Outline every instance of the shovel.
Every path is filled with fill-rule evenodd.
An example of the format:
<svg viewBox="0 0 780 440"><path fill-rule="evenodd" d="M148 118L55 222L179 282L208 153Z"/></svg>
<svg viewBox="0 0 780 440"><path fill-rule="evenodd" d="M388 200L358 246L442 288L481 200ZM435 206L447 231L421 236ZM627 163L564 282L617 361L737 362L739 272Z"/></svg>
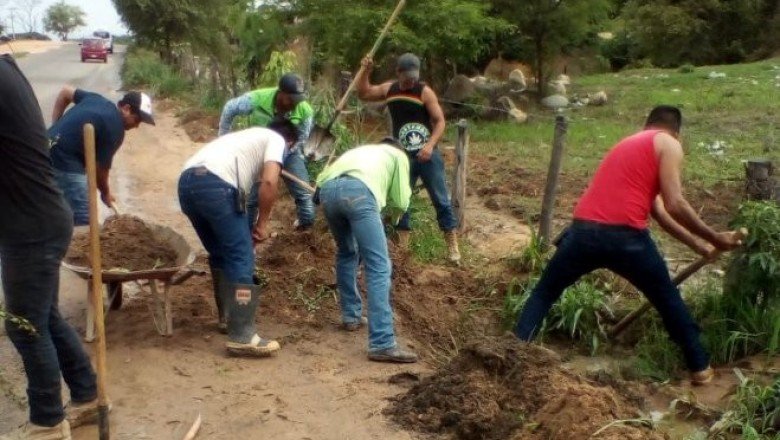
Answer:
<svg viewBox="0 0 780 440"><path fill-rule="evenodd" d="M613 339L623 332L627 327L651 308L652 304L649 302L644 302L640 307L627 315L607 332L608 337ZM686 267L674 277L672 281L676 287L696 272L719 256L720 252L713 258L707 257L702 257ZM745 227L737 231L737 235L740 241L744 240L748 236L748 231Z"/></svg>
<svg viewBox="0 0 780 440"><path fill-rule="evenodd" d="M351 94L356 86L357 80L365 74L366 67L361 64L359 71L354 77L335 109L334 114L330 121L325 128L315 127L304 148L304 152L310 157L317 158L315 157L323 158L327 155L329 157L326 166L330 164L334 158L335 148L335 136L332 134L331 129L343 111ZM373 46L366 56L373 58L379 47L383 41L392 25L396 20L406 3L406 0L400 0L378 37Z"/></svg>

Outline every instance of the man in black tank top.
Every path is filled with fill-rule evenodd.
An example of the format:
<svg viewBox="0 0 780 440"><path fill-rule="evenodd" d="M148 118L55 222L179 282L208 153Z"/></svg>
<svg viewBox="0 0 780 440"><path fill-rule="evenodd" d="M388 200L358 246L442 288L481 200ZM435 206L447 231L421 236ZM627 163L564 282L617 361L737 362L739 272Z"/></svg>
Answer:
<svg viewBox="0 0 780 440"><path fill-rule="evenodd" d="M392 120L392 136L400 142L409 156L411 166L410 173L412 189L418 179L422 179L424 185L436 210L439 227L444 233L448 245L449 259L457 264L460 260L456 230L458 224L453 212L445 179L444 163L437 147L439 141L444 133L446 122L435 92L423 82L419 81L420 59L408 52L398 58L396 71L398 76L398 81L389 81L379 85L370 85L369 76L373 66L373 60L369 58L364 59L365 73L358 79L357 90L359 98L365 101L385 101ZM410 227L409 211L402 218L397 227L402 245L408 246Z"/></svg>

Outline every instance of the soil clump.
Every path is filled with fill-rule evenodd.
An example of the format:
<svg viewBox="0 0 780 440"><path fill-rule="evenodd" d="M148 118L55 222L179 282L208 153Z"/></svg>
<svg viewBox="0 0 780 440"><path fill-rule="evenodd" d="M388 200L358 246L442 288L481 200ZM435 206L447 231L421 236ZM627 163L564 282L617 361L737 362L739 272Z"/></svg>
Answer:
<svg viewBox="0 0 780 440"><path fill-rule="evenodd" d="M176 265L177 255L175 250L168 244L158 239L146 223L138 217L127 215L109 217L104 223L100 233L102 266L106 270L116 270L138 271L172 267ZM89 255L89 234L85 232L74 235L65 258L67 263L78 266L89 266L91 262Z"/></svg>
<svg viewBox="0 0 780 440"><path fill-rule="evenodd" d="M452 361L399 397L384 411L395 421L403 426L426 433L447 434L462 440L535 439L565 438L570 439L660 439L664 437L646 428L615 421L641 418L639 409L610 386L593 382L561 368L559 355L539 346L521 342L509 334L502 337L486 337L475 340L466 345Z"/></svg>

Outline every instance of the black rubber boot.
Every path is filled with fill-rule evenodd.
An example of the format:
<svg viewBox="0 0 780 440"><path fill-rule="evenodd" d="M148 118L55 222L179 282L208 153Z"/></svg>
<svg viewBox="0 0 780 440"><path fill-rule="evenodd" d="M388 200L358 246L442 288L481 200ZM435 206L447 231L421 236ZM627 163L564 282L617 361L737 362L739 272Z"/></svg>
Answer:
<svg viewBox="0 0 780 440"><path fill-rule="evenodd" d="M218 322L217 327L219 332L224 334L227 333L227 308L225 305L225 298L230 295L229 291L230 287L225 278L222 270L210 265L210 269L212 277L212 283L214 298L218 313Z"/></svg>
<svg viewBox="0 0 780 440"><path fill-rule="evenodd" d="M230 289L231 295L225 303L228 307L228 332L229 340L226 345L228 352L234 355L259 357L268 356L280 348L279 344L275 341L260 338L256 331L255 320L256 311L259 304L260 286L252 284L235 284Z"/></svg>

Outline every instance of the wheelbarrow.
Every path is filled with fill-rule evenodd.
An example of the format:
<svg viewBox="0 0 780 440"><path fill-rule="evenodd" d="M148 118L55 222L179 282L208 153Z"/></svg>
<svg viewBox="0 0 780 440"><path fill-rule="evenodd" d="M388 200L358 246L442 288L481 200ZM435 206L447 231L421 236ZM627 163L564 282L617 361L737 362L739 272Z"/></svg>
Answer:
<svg viewBox="0 0 780 440"><path fill-rule="evenodd" d="M191 266L195 259L195 255L187 242L182 236L170 228L147 223L154 236L160 240L170 245L177 255L175 265L171 267L136 271L128 271L119 269L103 270L102 276L104 291L108 298L109 310L117 310L121 308L123 301L123 291L122 284L126 282L148 283L153 299L153 316L154 324L159 334L163 336L171 336L173 331L171 302L170 297L170 287L182 283L195 274L205 274L205 271L194 270ZM87 320L85 340L91 343L94 339L94 319L95 315L94 306L90 300L87 309ZM91 267L79 266L63 261L62 265L73 272L82 279L89 280L92 275Z"/></svg>

